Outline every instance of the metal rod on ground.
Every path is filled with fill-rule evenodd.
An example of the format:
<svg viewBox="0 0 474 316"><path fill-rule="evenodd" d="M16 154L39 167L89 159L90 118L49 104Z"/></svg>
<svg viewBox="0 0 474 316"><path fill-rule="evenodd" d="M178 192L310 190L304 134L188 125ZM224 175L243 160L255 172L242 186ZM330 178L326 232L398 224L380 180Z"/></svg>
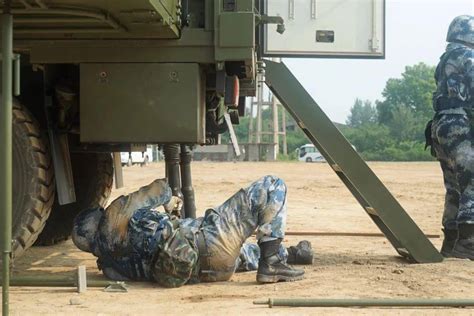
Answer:
<svg viewBox="0 0 474 316"><path fill-rule="evenodd" d="M184 203L184 212L186 218L196 218L196 211L194 190L192 184L191 164L192 160L192 151L189 146L185 145L181 145L180 161L181 175L181 190L183 195Z"/></svg>
<svg viewBox="0 0 474 316"><path fill-rule="evenodd" d="M78 282L77 278L73 277L49 276L44 276L37 275L33 276L18 276L10 278L10 286L38 287L78 287ZM95 280L87 279L87 287L100 287L104 288L109 285L115 283L114 281L102 280Z"/></svg>
<svg viewBox="0 0 474 316"><path fill-rule="evenodd" d="M4 10L2 16L2 99L0 106L0 142L2 146L0 157L0 205L2 240L1 246L2 256L2 315L9 315L9 286L12 231L12 79L13 45L13 18L10 11L11 0L4 1Z"/></svg>
<svg viewBox="0 0 474 316"><path fill-rule="evenodd" d="M267 300L254 301L254 305L268 305L270 308L274 306L301 307L470 307L474 306L474 299L290 299L273 299L271 298Z"/></svg>
<svg viewBox="0 0 474 316"><path fill-rule="evenodd" d="M86 292L88 287L102 287L106 291L127 291L127 285L123 282L111 281L100 279L99 280L95 279L87 279L86 266L77 266L76 275L67 275L63 276L53 275L40 275L18 276L13 277L9 280L11 286L34 287L75 287L78 293L82 293Z"/></svg>
<svg viewBox="0 0 474 316"><path fill-rule="evenodd" d="M325 236L348 237L385 237L385 235L380 233L368 233L346 232L325 232L303 231L288 231L284 233L287 236ZM440 235L436 234L426 234L425 236L429 238L440 238Z"/></svg>
<svg viewBox="0 0 474 316"><path fill-rule="evenodd" d="M331 237L331 236L338 237L384 237L386 236L380 233L365 233L343 232L326 232L304 231L288 231L284 233L287 236L310 236ZM432 238L434 239L442 237L438 234L426 234L425 236L428 238Z"/></svg>
<svg viewBox="0 0 474 316"><path fill-rule="evenodd" d="M183 195L181 191L180 167L179 163L180 163L180 144L168 144L163 146L163 151L165 158L166 172L166 176L168 180L168 183L172 191L173 196L176 196L183 199ZM183 218L185 217L184 211L184 207L180 216Z"/></svg>

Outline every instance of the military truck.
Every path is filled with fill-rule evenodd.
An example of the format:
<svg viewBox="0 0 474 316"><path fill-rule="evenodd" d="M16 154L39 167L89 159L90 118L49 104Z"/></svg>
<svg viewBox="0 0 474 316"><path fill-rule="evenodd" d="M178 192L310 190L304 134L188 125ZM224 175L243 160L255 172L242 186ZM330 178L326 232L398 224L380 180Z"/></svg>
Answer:
<svg viewBox="0 0 474 316"><path fill-rule="evenodd" d="M14 75L13 128L13 253L17 257L33 244L53 244L69 237L74 216L81 210L92 205L104 206L110 194L115 171L116 182L121 183L120 152L143 151L147 144L159 144L164 150L167 177L174 194L184 198L184 216L195 217L194 196L191 178L191 146L218 144L220 135L232 128L245 113L245 97L254 97L264 81L293 117L400 254L419 262L438 261L442 259L423 234L284 65L270 61L264 57L384 58L384 23L385 5L383 0L133 0L16 0L3 2L1 10L13 16Z"/></svg>

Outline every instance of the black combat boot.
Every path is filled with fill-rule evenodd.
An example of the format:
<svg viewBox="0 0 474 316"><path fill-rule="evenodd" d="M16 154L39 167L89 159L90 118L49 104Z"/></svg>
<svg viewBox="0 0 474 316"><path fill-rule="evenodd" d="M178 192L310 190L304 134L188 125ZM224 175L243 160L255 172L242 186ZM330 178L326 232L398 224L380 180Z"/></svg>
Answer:
<svg viewBox="0 0 474 316"><path fill-rule="evenodd" d="M450 229L443 229L444 235L444 240L440 251L443 256L443 257L448 258L453 257L452 252L458 237L458 230Z"/></svg>
<svg viewBox="0 0 474 316"><path fill-rule="evenodd" d="M474 260L474 224L460 224L459 227L459 236L457 241L452 252L452 256L457 258Z"/></svg>
<svg viewBox="0 0 474 316"><path fill-rule="evenodd" d="M261 251L258 270L257 273L257 282L262 283L275 283L281 281L294 281L303 279L304 271L292 268L285 264L278 254L280 245L282 240L278 239L261 243L259 245Z"/></svg>
<svg viewBox="0 0 474 316"><path fill-rule="evenodd" d="M310 241L303 240L298 243L297 246L292 246L288 248L287 247L288 254L287 263L290 264L295 264L308 265L313 263L313 256L314 256Z"/></svg>

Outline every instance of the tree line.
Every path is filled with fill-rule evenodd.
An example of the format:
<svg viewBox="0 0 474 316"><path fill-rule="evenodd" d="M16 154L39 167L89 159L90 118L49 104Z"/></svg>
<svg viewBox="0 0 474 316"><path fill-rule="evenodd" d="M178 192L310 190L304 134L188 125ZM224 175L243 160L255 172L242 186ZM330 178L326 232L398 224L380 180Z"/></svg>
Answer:
<svg viewBox="0 0 474 316"><path fill-rule="evenodd" d="M424 149L424 132L426 124L433 115L432 102L432 94L436 87L433 75L436 68L420 63L415 65L406 67L400 78L388 80L382 94L382 100L377 100L374 105L370 101L357 99L351 109L346 122L347 126L341 129L345 136L357 149L360 154L367 160L394 161L409 161L432 160L430 153Z"/></svg>

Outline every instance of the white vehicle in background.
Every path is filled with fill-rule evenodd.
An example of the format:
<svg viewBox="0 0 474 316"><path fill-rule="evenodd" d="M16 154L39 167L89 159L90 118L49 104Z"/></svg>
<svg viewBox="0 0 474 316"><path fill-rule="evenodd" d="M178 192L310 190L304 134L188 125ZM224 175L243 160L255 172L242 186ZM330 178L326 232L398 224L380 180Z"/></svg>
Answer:
<svg viewBox="0 0 474 316"><path fill-rule="evenodd" d="M145 165L152 161L153 161L153 150L151 146L147 146L147 148L145 152L121 152L121 164L124 166L131 166L135 164Z"/></svg>
<svg viewBox="0 0 474 316"><path fill-rule="evenodd" d="M308 162L325 162L326 160L316 148L313 144L306 144L296 149L298 158L299 161Z"/></svg>

